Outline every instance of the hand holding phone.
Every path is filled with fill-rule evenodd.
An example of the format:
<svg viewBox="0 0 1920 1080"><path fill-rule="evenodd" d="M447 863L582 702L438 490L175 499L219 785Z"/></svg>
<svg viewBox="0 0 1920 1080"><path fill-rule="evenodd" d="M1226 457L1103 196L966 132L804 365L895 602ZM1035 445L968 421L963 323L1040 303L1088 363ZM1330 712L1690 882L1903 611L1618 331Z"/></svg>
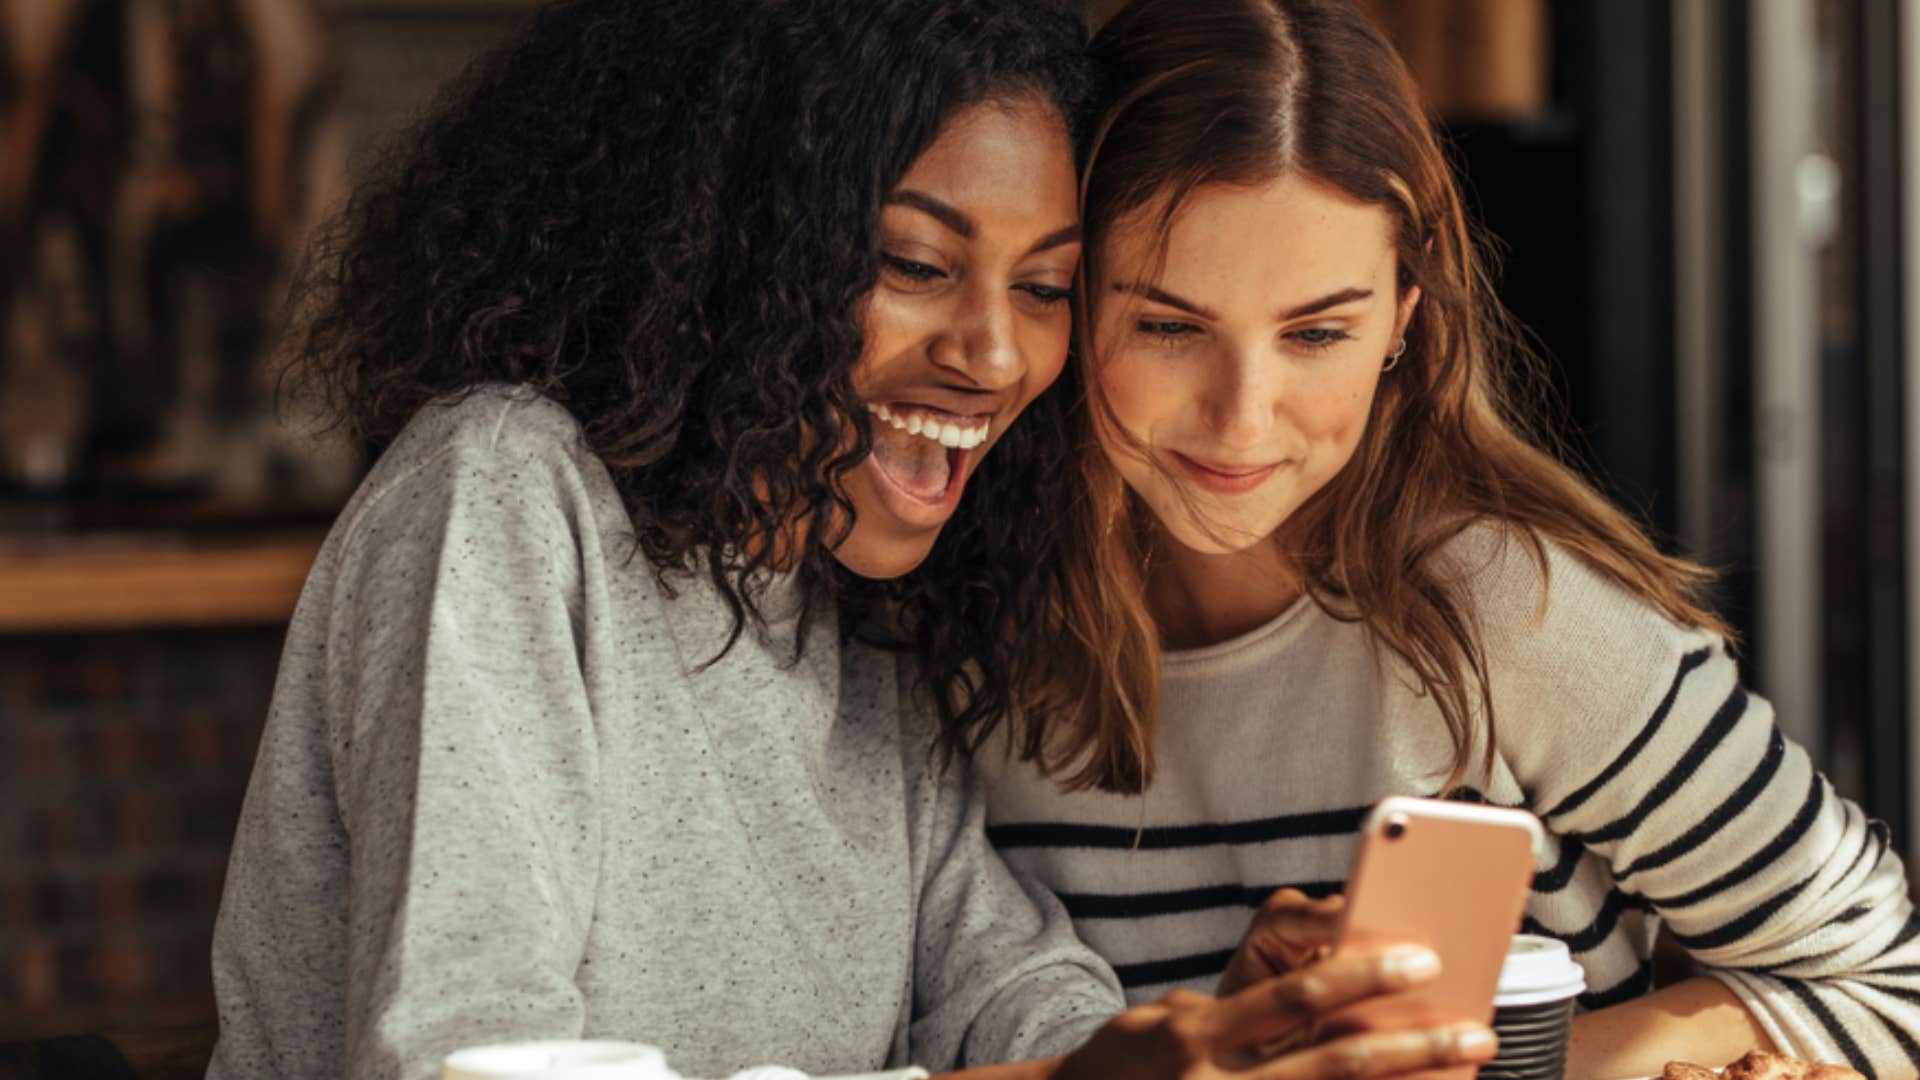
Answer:
<svg viewBox="0 0 1920 1080"><path fill-rule="evenodd" d="M1294 887L1278 889L1263 902L1217 984L1216 994L1224 996L1261 980L1298 970L1327 957L1336 941L1345 901L1342 895L1336 894L1315 900Z"/></svg>
<svg viewBox="0 0 1920 1080"><path fill-rule="evenodd" d="M1440 977L1406 992L1370 1000L1341 1011L1322 1026L1325 1033L1390 1030L1463 1020L1485 1023L1492 1018L1494 996L1511 939L1519 930L1542 831L1535 817L1521 810L1392 796L1380 802L1365 818L1349 881L1334 954L1401 943L1426 944L1441 957ZM1471 1070L1458 1070L1450 1075L1471 1076Z"/></svg>
<svg viewBox="0 0 1920 1080"><path fill-rule="evenodd" d="M1453 1023L1388 1031L1363 1031L1316 1043L1309 1038L1321 1017L1355 1004L1410 990L1435 977L1439 966L1430 951L1420 947L1405 946L1381 951L1358 950L1330 957L1306 970L1260 981L1219 999L1188 990L1174 990L1159 1001L1127 1009L1044 1074L1052 1080L1300 1080L1333 1076L1362 1080L1431 1076L1444 1067L1471 1068L1493 1057L1493 1033L1480 1023ZM976 1080L971 1071L952 1075L953 1080Z"/></svg>

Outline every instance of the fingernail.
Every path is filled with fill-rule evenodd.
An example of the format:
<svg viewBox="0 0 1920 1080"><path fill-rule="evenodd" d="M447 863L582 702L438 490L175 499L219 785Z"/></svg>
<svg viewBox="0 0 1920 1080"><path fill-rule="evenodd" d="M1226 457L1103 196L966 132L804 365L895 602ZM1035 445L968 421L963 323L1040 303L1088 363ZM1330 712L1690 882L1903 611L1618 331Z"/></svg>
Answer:
<svg viewBox="0 0 1920 1080"><path fill-rule="evenodd" d="M1384 968L1389 977L1404 981L1411 981L1431 978L1439 973L1441 966L1438 956L1432 950L1419 946L1399 946L1385 952L1383 959Z"/></svg>
<svg viewBox="0 0 1920 1080"><path fill-rule="evenodd" d="M1485 1028L1475 1027L1462 1030L1456 1035L1456 1047L1461 1056L1470 1059L1490 1059L1497 1052L1497 1041L1493 1033Z"/></svg>

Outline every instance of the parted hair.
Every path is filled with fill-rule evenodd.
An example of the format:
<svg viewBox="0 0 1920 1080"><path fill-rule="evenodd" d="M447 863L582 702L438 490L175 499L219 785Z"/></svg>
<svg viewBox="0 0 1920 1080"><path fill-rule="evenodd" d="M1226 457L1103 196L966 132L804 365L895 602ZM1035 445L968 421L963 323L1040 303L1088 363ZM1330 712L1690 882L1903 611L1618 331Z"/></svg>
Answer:
<svg viewBox="0 0 1920 1080"><path fill-rule="evenodd" d="M1069 787L1139 792L1153 777L1162 641L1144 596L1156 535L1150 510L1125 485L1094 437L1103 409L1088 299L1104 287L1103 246L1123 220L1157 222L1161 250L1183 199L1202 184L1260 184L1294 172L1389 211L1401 285L1422 290L1403 357L1379 385L1364 434L1350 462L1273 537L1314 602L1334 617L1364 623L1373 640L1410 672L1445 717L1455 749L1450 789L1468 773L1476 744L1492 757L1494 721L1485 650L1464 575L1444 557L1450 541L1477 523L1493 523L1518 537L1546 575L1548 542L1560 544L1619 586L1682 623L1726 630L1700 600L1708 573L1666 553L1567 464L1547 430L1551 385L1497 297L1453 174L1409 72L1391 46L1350 0L1133 0L1096 34L1091 49L1107 80L1089 153L1081 204L1087 254L1079 282L1080 346L1070 401L1080 497L1055 503L1063 563L1031 638L1047 645L1047 663L1025 668L1012 742L1019 755ZM989 726L948 728L954 747L977 747Z"/></svg>

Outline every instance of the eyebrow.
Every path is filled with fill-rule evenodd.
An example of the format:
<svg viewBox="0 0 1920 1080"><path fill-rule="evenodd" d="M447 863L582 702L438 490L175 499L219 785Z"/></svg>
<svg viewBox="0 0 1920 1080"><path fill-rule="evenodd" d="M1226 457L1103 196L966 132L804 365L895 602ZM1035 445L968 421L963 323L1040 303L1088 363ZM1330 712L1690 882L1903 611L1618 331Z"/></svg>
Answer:
<svg viewBox="0 0 1920 1080"><path fill-rule="evenodd" d="M1041 238L1027 253L1033 254L1080 241L1082 229L1077 223L1062 228Z"/></svg>
<svg viewBox="0 0 1920 1080"><path fill-rule="evenodd" d="M1282 313L1279 321L1289 321L1318 313L1351 302L1373 297L1373 290L1369 288L1349 287L1295 307Z"/></svg>
<svg viewBox="0 0 1920 1080"><path fill-rule="evenodd" d="M964 239L974 239L977 229L975 221L962 211L926 193L910 189L902 189L891 194L886 201L889 205L900 205L921 211ZM1075 223L1063 227L1044 236L1028 250L1029 255L1080 241L1082 233L1080 225Z"/></svg>
<svg viewBox="0 0 1920 1080"><path fill-rule="evenodd" d="M1368 288L1349 287L1283 311L1278 321L1289 321L1319 313L1346 303L1373 297L1373 290ZM1156 287L1130 283L1116 283L1112 291L1134 294L1175 308L1203 318L1215 319L1215 313L1203 306L1166 292Z"/></svg>
<svg viewBox="0 0 1920 1080"><path fill-rule="evenodd" d="M927 194L909 189L902 189L892 193L886 200L888 204L906 206L923 212L963 238L972 240L976 231L975 223L970 217L950 205Z"/></svg>
<svg viewBox="0 0 1920 1080"><path fill-rule="evenodd" d="M1203 306L1183 299L1156 287L1128 282L1123 282L1112 285L1113 292L1130 293L1169 306L1206 319L1218 318L1215 313Z"/></svg>

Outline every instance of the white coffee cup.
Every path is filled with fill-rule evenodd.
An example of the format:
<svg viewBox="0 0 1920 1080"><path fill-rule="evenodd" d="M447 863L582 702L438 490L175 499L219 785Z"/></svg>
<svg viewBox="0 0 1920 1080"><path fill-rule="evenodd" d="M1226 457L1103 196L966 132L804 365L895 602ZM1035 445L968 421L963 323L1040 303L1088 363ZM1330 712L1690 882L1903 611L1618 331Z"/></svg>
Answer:
<svg viewBox="0 0 1920 1080"><path fill-rule="evenodd" d="M1550 937L1523 934L1514 936L1502 969L1495 1000L1494 1030L1501 1044L1497 1057L1478 1071L1482 1080L1554 1080L1564 1075L1566 1045L1575 999L1585 988L1584 970L1573 961L1565 943Z"/></svg>
<svg viewBox="0 0 1920 1080"><path fill-rule="evenodd" d="M1514 936L1502 966L1495 1002L1495 1008L1527 1006L1573 999L1586 990L1584 970L1572 960L1568 947L1558 939L1538 935L1520 934Z"/></svg>
<svg viewBox="0 0 1920 1080"><path fill-rule="evenodd" d="M679 1080L657 1048L643 1044L605 1040L555 1040L474 1046L457 1051L445 1059L440 1080Z"/></svg>

